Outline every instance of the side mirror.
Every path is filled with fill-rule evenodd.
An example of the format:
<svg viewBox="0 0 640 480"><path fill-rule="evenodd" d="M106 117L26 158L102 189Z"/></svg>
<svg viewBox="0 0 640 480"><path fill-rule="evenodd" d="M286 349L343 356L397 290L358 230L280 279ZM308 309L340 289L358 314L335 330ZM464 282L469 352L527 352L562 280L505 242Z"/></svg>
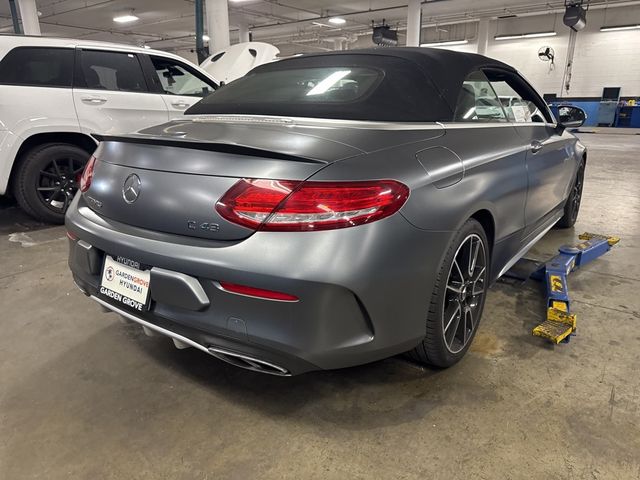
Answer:
<svg viewBox="0 0 640 480"><path fill-rule="evenodd" d="M583 125L587 118L587 116L584 110L578 107L574 106L558 106L558 125L564 128L577 128Z"/></svg>

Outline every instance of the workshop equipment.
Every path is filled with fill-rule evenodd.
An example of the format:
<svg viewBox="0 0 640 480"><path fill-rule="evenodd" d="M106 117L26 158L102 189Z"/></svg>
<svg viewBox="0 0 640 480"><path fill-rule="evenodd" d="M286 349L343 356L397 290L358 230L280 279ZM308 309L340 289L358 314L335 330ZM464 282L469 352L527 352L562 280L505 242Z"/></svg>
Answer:
<svg viewBox="0 0 640 480"><path fill-rule="evenodd" d="M560 247L557 255L542 265L536 264L537 268L528 276L534 279L544 281L546 285L547 299L546 318L544 322L533 328L532 334L546 339L556 344L569 341L570 337L576 330L576 315L571 313L567 282L567 278L569 274L606 253L621 240L617 237L588 233L584 233L578 236L583 241L575 245L567 245ZM511 270L505 275L514 278L523 279L516 271L510 275ZM525 259L524 262L532 262Z"/></svg>
<svg viewBox="0 0 640 480"><path fill-rule="evenodd" d="M640 105L627 104L629 105L618 106L618 112L617 110L615 126L621 128L625 127L636 128L640 128Z"/></svg>
<svg viewBox="0 0 640 480"><path fill-rule="evenodd" d="M620 95L621 87L604 87L599 107L597 122L597 126L613 127L615 123L618 106L620 99Z"/></svg>

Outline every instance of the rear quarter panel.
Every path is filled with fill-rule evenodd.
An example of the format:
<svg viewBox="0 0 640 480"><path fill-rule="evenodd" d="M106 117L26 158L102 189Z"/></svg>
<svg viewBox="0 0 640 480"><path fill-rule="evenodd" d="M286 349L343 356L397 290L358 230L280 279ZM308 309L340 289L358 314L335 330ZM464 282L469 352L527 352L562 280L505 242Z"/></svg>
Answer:
<svg viewBox="0 0 640 480"><path fill-rule="evenodd" d="M524 209L527 195L526 152L514 128L508 124L496 126L486 125L479 126L465 125L446 126L446 133L440 137L403 145L334 163L313 176L313 180L356 180L389 178L399 180L411 188L410 197L400 212L415 228L435 232L456 232L476 211L486 210L491 213L495 226L494 244L498 249L494 254L494 272L499 263L504 263L517 252L524 227Z"/></svg>

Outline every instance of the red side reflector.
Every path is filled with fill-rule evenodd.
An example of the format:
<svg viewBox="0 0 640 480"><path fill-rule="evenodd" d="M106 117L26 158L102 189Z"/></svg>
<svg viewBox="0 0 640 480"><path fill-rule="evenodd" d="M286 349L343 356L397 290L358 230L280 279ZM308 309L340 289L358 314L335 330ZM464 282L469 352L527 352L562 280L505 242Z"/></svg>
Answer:
<svg viewBox="0 0 640 480"><path fill-rule="evenodd" d="M76 235L69 231L66 231L66 235L69 239L73 241L77 241L78 239L78 237Z"/></svg>
<svg viewBox="0 0 640 480"><path fill-rule="evenodd" d="M222 289L228 292L242 295L264 299L282 301L291 302L295 302L299 300L296 296L284 293L247 286L230 283L221 281L219 282Z"/></svg>
<svg viewBox="0 0 640 480"><path fill-rule="evenodd" d="M90 188L94 172L95 164L97 159L93 156L91 156L84 169L81 176L80 181L80 191L84 193Z"/></svg>

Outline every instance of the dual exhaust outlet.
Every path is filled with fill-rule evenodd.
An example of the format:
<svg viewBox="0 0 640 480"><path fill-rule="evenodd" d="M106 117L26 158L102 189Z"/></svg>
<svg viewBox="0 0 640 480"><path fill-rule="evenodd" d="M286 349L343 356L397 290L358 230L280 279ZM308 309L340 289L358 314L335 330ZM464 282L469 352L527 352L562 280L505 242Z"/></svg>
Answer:
<svg viewBox="0 0 640 480"><path fill-rule="evenodd" d="M92 295L91 298L95 301L100 304L104 311L119 313L122 323L129 323L134 322L141 325L146 336L166 336L171 338L175 347L179 349L196 348L234 366L262 373L279 376L291 376L291 372L287 369L275 364L252 356L231 351L221 347L212 345L208 346L203 345L181 335L141 319L125 311L113 306L99 298Z"/></svg>

